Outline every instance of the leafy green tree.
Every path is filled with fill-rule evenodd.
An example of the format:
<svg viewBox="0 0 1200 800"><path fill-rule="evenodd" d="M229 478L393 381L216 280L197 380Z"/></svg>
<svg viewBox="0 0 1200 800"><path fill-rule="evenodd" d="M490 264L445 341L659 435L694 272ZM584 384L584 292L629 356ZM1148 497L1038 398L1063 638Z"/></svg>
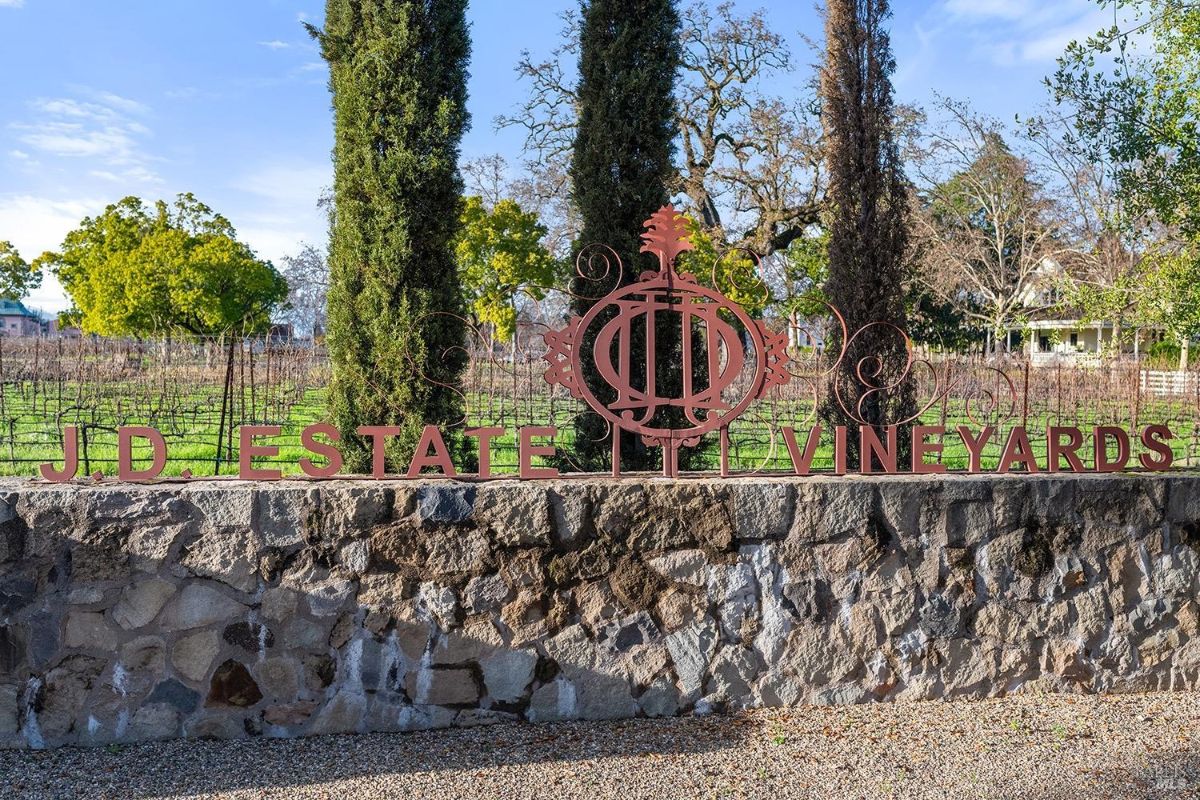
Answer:
<svg viewBox="0 0 1200 800"><path fill-rule="evenodd" d="M827 230L823 229L814 235L808 235L794 240L787 249L784 259L784 276L788 289L783 301L783 309L794 325L799 319L828 315L827 299L824 288L829 276L829 235Z"/></svg>
<svg viewBox="0 0 1200 800"><path fill-rule="evenodd" d="M1176 341L1181 342L1179 369L1185 369L1189 361L1189 344L1192 339L1200 335L1200 255L1194 247L1184 246L1168 251L1157 251L1148 256L1151 264L1147 270L1143 291L1140 296L1138 311L1146 324L1161 327Z"/></svg>
<svg viewBox="0 0 1200 800"><path fill-rule="evenodd" d="M583 0L580 40L580 82L576 96L578 113L570 172L573 195L582 225L574 253L595 242L612 247L625 263L623 282L632 283L643 270L658 267L649 257L639 254L643 222L668 201L668 186L675 176L673 165L676 113L674 84L680 61L679 18L673 0ZM587 469L602 469L608 462L612 446L602 419L592 412L578 417L575 436L577 460ZM672 346L678 350L679 334L666 314L659 314L656 330L659 395L669 395L681 387L680 360L671 358ZM583 316L599 297L616 287L616 266L604 280L590 281L578 277L572 281L572 313ZM626 469L650 469L656 465L659 453L644 446L638 436L623 436L621 458ZM611 402L615 396L588 361L582 377L600 402ZM590 353L596 333L614 312L606 311L577 346ZM631 355L632 363L643 363L644 354L636 344ZM634 374L633 386L639 388L642 375ZM645 341L634 331L631 342ZM660 416L653 424L671 424Z"/></svg>
<svg viewBox="0 0 1200 800"><path fill-rule="evenodd" d="M216 336L230 331L253 333L267 329L271 314L287 297L287 283L269 262L258 259L248 245L239 241L230 222L189 194L181 194L171 206L160 199L151 210L137 197L128 197L106 208L101 216L85 218L77 229L68 234L58 252L43 254L34 264L54 271L75 306L69 313L85 332L103 335L172 335Z"/></svg>
<svg viewBox="0 0 1200 800"><path fill-rule="evenodd" d="M18 300L28 295L29 291L40 286L42 279L42 273L29 265L20 255L16 248L9 241L0 241L0 297L5 299Z"/></svg>
<svg viewBox="0 0 1200 800"><path fill-rule="evenodd" d="M334 180L327 340L333 368L329 412L344 434L343 447L348 470L366 471L371 463L371 441L353 432L361 425L398 425L402 433L388 440L385 459L392 471L408 463L426 423L448 430L446 445L457 463L466 463L467 444L457 427L465 414L458 386L467 362L463 293L453 250L460 226L461 179L457 168L461 138L469 122L466 87L470 42L465 15L466 0L327 0L325 30L309 27L330 67L334 115Z"/></svg>
<svg viewBox="0 0 1200 800"><path fill-rule="evenodd" d="M830 395L842 398L825 402L821 415L828 426L847 425L855 429L861 419L882 437L885 425L902 423L915 412L912 380L903 373L908 359L904 340L887 327L869 324L881 321L905 329L904 285L906 276L905 257L909 231L907 187L895 134L893 97L890 76L895 66L885 25L890 14L887 0L829 0L826 16L826 55L820 82L828 180L829 278L824 288L831 303L843 313L852 338L861 328L865 331L850 342L845 356L831 376ZM888 387L886 391L874 391L859 379L861 365L868 364L874 386ZM835 327L827 349L834 358L843 346L840 329ZM848 459L852 467L859 464L857 437L850 435ZM908 436L900 435L901 453Z"/></svg>
<svg viewBox="0 0 1200 800"><path fill-rule="evenodd" d="M1186 0L1099 0L1099 5L1129 12L1130 16L1084 41L1070 43L1051 81L1056 100L1071 105L1081 143L1120 166L1119 182L1136 207L1153 209L1164 223L1179 226L1192 241L1200 240L1200 5Z"/></svg>
<svg viewBox="0 0 1200 800"><path fill-rule="evenodd" d="M906 297L907 332L914 343L938 350L959 353L983 349L987 339L986 331L980 327L975 319L968 317L964 308L977 315L980 310L971 298L964 298L954 303L946 302L922 287L911 287Z"/></svg>
<svg viewBox="0 0 1200 800"><path fill-rule="evenodd" d="M1114 24L1082 42L1070 43L1050 83L1057 101L1069 106L1076 124L1076 144L1089 159L1114 163L1119 190L1132 215L1151 212L1177 236L1166 238L1144 256L1146 262L1134 279L1134 312L1141 318L1163 326L1184 344L1180 366L1186 365L1188 340L1200 334L1200 307L1194 300L1196 280L1200 273L1200 5L1186 0L1100 0L1101 6L1114 8ZM1097 300L1116 302L1112 294Z"/></svg>
<svg viewBox="0 0 1200 800"><path fill-rule="evenodd" d="M456 246L456 254L464 288L474 317L480 322L491 325L497 340L512 341L516 328L518 299L523 295L539 300L544 298L546 290L554 285L559 273L559 264L541 243L547 232L535 213L525 211L512 199L501 199L489 210L480 196L471 196L464 199L461 217L462 226Z"/></svg>

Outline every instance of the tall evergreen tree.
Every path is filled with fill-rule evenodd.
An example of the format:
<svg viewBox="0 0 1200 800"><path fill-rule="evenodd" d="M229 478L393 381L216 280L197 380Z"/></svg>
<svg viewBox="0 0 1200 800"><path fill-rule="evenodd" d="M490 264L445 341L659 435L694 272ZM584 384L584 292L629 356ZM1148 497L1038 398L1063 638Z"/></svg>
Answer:
<svg viewBox="0 0 1200 800"><path fill-rule="evenodd" d="M575 252L593 243L611 246L624 262L623 284L633 283L644 269L657 269L657 261L639 253L643 222L669 201L668 184L674 174L673 164L676 112L674 84L681 55L678 32L679 20L674 0L583 0L580 56L579 117L570 169L575 203L581 218L581 232ZM611 447L602 418L588 411L577 420L575 448L578 462L587 469L599 469L608 463ZM656 327L659 395L679 390L679 360L671 358L671 340L680 338L664 313ZM573 279L572 313L585 314L599 297L616 287L616 265L604 281ZM638 437L627 434L622 437L622 466L627 469L651 469L656 465L660 452L645 447ZM584 378L600 402L610 402L615 396L595 371L589 357L584 359ZM644 337L634 328L631 385L641 389ZM615 311L605 312L578 346L590 355L596 333Z"/></svg>
<svg viewBox="0 0 1200 800"><path fill-rule="evenodd" d="M463 417L462 401L454 389L465 366L463 306L453 247L458 230L461 181L457 167L461 137L468 124L466 83L470 44L463 0L327 0L325 30L310 29L330 67L335 122L333 219L329 259L330 273L328 341L333 369L329 403L334 423L343 431L347 469L362 472L370 468L370 440L353 433L358 425L398 425L403 433L389 440L387 459L390 470L407 464L425 424L454 425ZM461 459L465 448L463 436L446 436L451 455Z"/></svg>
<svg viewBox="0 0 1200 800"><path fill-rule="evenodd" d="M827 425L848 425L849 460L852 467L859 463L856 415L867 422L883 440L885 425L902 422L914 413L913 384L904 371L908 356L903 338L889 324L905 328L904 257L908 234L906 184L893 128L893 98L890 76L895 66L884 24L890 14L887 0L829 0L826 17L826 56L820 82L828 180L829 230L829 277L825 287L829 302L844 315L852 341L845 358L831 377L830 394L821 411ZM834 359L844 346L839 329L828 343L828 351ZM900 450L907 454L908 431L900 431ZM889 389L877 392L863 382ZM855 338L855 331L870 325Z"/></svg>

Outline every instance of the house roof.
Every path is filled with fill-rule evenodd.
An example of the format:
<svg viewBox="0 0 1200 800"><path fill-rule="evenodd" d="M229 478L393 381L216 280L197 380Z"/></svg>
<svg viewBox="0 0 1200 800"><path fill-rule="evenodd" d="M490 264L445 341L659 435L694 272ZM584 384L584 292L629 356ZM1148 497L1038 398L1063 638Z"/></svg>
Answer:
<svg viewBox="0 0 1200 800"><path fill-rule="evenodd" d="M18 316L38 319L38 315L31 311L18 300L6 299L0 299L0 316Z"/></svg>

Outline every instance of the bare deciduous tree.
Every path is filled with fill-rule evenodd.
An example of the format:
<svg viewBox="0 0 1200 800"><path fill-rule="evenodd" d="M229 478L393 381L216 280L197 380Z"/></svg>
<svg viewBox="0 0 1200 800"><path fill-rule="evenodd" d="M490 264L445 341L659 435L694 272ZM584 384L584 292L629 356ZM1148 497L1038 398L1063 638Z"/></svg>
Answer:
<svg viewBox="0 0 1200 800"><path fill-rule="evenodd" d="M1062 258L1072 277L1072 300L1084 318L1094 321L1110 321L1114 327L1114 341L1119 341L1126 326L1137 328L1144 321L1139 319L1139 299L1145 288L1146 253L1162 232L1149 213L1132 210L1119 190L1117 168L1106 156L1078 139L1071 121L1060 112L1051 111L1028 121L1024 137L1031 147L1031 156L1051 179L1060 199L1059 207L1063 216L1063 233L1072 250Z"/></svg>
<svg viewBox="0 0 1200 800"><path fill-rule="evenodd" d="M814 102L792 103L760 93L758 86L763 79L792 72L792 59L785 40L771 29L762 11L739 17L730 2L716 6L697 1L683 10L681 35L684 53L678 93L680 147L673 190L686 196L703 230L722 247L747 247L765 256L780 251L818 222L823 193L821 135ZM516 69L530 84L529 97L513 114L496 118L498 127L516 126L525 129L528 179L526 191L544 200L543 222L552 230L576 231L566 203L549 204L550 197L564 200L570 194L566 166L574 137L578 101L572 68L578 56L578 15L565 13L562 43L541 62L525 52Z"/></svg>
<svg viewBox="0 0 1200 800"><path fill-rule="evenodd" d="M299 335L316 337L323 335L326 325L326 300L329 283L329 271L324 254L312 245L304 244L297 255L283 257L283 274L288 284L288 310L285 317L295 328Z"/></svg>
<svg viewBox="0 0 1200 800"><path fill-rule="evenodd" d="M679 92L681 156L677 189L687 196L703 228L718 242L747 247L765 256L786 247L818 220L822 188L821 130L813 103L790 103L758 93L756 86L761 79L792 71L792 59L786 40L771 29L761 10L744 17L737 16L731 3L722 3L714 9L699 1L686 9L682 32L684 73Z"/></svg>
<svg viewBox="0 0 1200 800"><path fill-rule="evenodd" d="M997 337L1020 323L1024 315L1042 306L1039 292L1046 268L1060 263L1069 251L1063 240L1058 206L1037 181L1032 164L1007 146L1003 128L992 119L977 115L964 103L944 99L939 105L949 122L929 134L925 153L913 162L921 183L919 190L921 212L914 217L914 246L919 253L917 277L937 299L954 304L966 318L977 322L992 336Z"/></svg>

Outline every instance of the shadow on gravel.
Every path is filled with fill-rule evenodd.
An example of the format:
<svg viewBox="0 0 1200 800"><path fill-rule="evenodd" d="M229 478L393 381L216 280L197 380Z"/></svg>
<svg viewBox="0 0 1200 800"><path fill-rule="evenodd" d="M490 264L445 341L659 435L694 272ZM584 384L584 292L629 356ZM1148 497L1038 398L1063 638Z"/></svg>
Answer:
<svg viewBox="0 0 1200 800"><path fill-rule="evenodd" d="M521 723L407 733L318 736L297 739L181 740L95 748L66 747L49 751L0 751L0 796L7 798L143 798L271 790L274 796L286 796L287 787L311 787L339 781L394 774L464 772L464 780L478 771L502 767L518 767L550 761L578 761L640 755L696 755L740 746L759 726L738 717L711 716L655 720L648 719L534 724ZM531 796L540 796L538 787L530 787Z"/></svg>

